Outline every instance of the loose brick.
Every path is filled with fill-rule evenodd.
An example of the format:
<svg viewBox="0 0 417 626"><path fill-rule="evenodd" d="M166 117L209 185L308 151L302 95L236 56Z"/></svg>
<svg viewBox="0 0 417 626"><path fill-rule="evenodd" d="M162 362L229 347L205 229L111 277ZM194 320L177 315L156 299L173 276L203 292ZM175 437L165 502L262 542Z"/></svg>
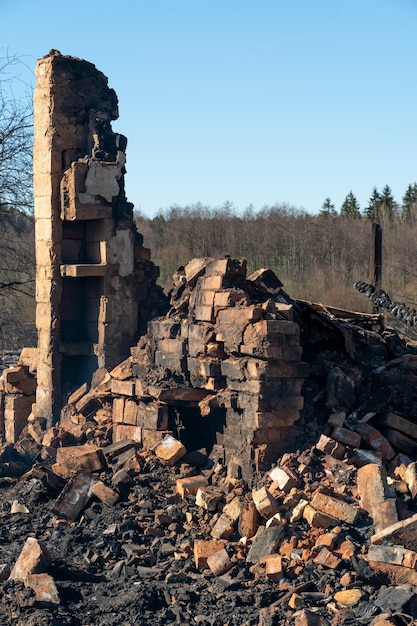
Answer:
<svg viewBox="0 0 417 626"><path fill-rule="evenodd" d="M199 489L203 488L208 485L208 479L204 476L200 476L184 477L186 478L177 479L176 484L176 492L180 495L182 499L189 495L195 495Z"/></svg>
<svg viewBox="0 0 417 626"><path fill-rule="evenodd" d="M185 446L171 435L166 435L162 441L156 444L154 448L154 452L159 459L163 461L166 465L171 466L175 464L179 460L187 453Z"/></svg>
<svg viewBox="0 0 417 626"><path fill-rule="evenodd" d="M364 595L363 591L359 589L350 589L348 590L343 590L338 592L334 594L334 599L339 606L344 607L353 607L357 605L362 599Z"/></svg>
<svg viewBox="0 0 417 626"><path fill-rule="evenodd" d="M115 459L125 452L132 449L134 450L137 448L137 444L134 440L129 438L125 438L125 439L117 441L113 441L113 443L108 445L101 449L103 455L107 462L107 463L111 464Z"/></svg>
<svg viewBox="0 0 417 626"><path fill-rule="evenodd" d="M220 576L224 574L230 570L233 566L233 565L227 552L224 548L217 552L207 557L207 564L211 571L215 576Z"/></svg>
<svg viewBox="0 0 417 626"><path fill-rule="evenodd" d="M361 435L348 429L340 426L333 427L331 434L331 438L343 444L351 447L356 448L360 447L361 441Z"/></svg>
<svg viewBox="0 0 417 626"><path fill-rule="evenodd" d="M90 473L102 470L104 465L104 461L101 449L97 446L88 443L83 445L58 448L56 455L56 462L53 466L53 471L62 477L67 478L78 472Z"/></svg>
<svg viewBox="0 0 417 626"><path fill-rule="evenodd" d="M321 565L327 568L331 569L335 569L341 564L342 560L340 558L325 547L323 547L320 551L318 555L314 559L314 564Z"/></svg>
<svg viewBox="0 0 417 626"><path fill-rule="evenodd" d="M315 543L315 547L324 546L332 550L335 544L335 543L338 536L337 534L333 532L329 532L319 536L316 541Z"/></svg>
<svg viewBox="0 0 417 626"><path fill-rule="evenodd" d="M36 574L29 574L25 580L25 585L35 591L35 602L44 605L60 605L60 597L53 577L46 573L38 573Z"/></svg>
<svg viewBox="0 0 417 626"><path fill-rule="evenodd" d="M268 474L272 481L278 483L279 489L287 493L292 489L300 486L301 482L300 478L296 474L295 472L288 468L276 467Z"/></svg>
<svg viewBox="0 0 417 626"><path fill-rule="evenodd" d="M212 555L224 549L227 541L219 540L208 540L196 539L194 542L194 555L195 565L197 569L207 569L208 565L207 562L207 558Z"/></svg>
<svg viewBox="0 0 417 626"><path fill-rule="evenodd" d="M339 520L313 508L311 505L307 504L303 510L303 516L310 526L314 528L330 528L338 525L340 522Z"/></svg>
<svg viewBox="0 0 417 626"><path fill-rule="evenodd" d="M63 518L75 521L91 499L93 487L96 479L91 476L80 473L70 479L55 501L52 507L52 511Z"/></svg>
<svg viewBox="0 0 417 626"><path fill-rule="evenodd" d="M243 503L238 523L238 531L240 536L249 538L254 537L258 529L259 525L259 514L254 503L252 501L247 503Z"/></svg>
<svg viewBox="0 0 417 626"><path fill-rule="evenodd" d="M278 503L264 486L258 490L252 490L252 498L256 507L257 511L266 519L268 519L278 512Z"/></svg>
<svg viewBox="0 0 417 626"><path fill-rule="evenodd" d="M223 509L223 513L224 513L235 522L237 522L241 514L242 510L242 504L241 499L236 495L230 502L225 505Z"/></svg>
<svg viewBox="0 0 417 626"><path fill-rule="evenodd" d="M266 564L266 575L268 579L274 582L279 582L284 575L282 560L281 556L277 554L273 554L265 556L265 557L259 561Z"/></svg>
<svg viewBox="0 0 417 626"><path fill-rule="evenodd" d="M388 577L392 584L403 585L403 584L417 586L417 571L397 565L389 563L385 563L377 561L369 560L368 563L371 568L376 571L383 574ZM378 621L378 626L392 626L395 622L382 622L380 625ZM374 626L374 622L372 622L372 626Z"/></svg>
<svg viewBox="0 0 417 626"><path fill-rule="evenodd" d="M312 507L332 517L353 525L357 519L359 514L359 510L354 508L345 502L319 492L316 492L311 502Z"/></svg>
<svg viewBox="0 0 417 626"><path fill-rule="evenodd" d="M378 430L368 423L360 422L355 427L355 428L365 442L373 449L380 453L384 461L389 461L395 457L395 452L389 442Z"/></svg>
<svg viewBox="0 0 417 626"><path fill-rule="evenodd" d="M382 432L386 438L393 447L393 448L397 449L410 456L414 457L417 451L417 442L413 439L394 429L386 429Z"/></svg>
<svg viewBox="0 0 417 626"><path fill-rule="evenodd" d="M223 498L223 494L216 488L212 486L203 487L204 488L198 488L196 495L196 505L201 507L206 510L213 512L217 510L218 505ZM227 514L227 510L223 512Z"/></svg>
<svg viewBox="0 0 417 626"><path fill-rule="evenodd" d="M340 443L323 434L322 434L316 444L317 449L330 455L337 459L343 459L346 451L345 447Z"/></svg>
<svg viewBox="0 0 417 626"><path fill-rule="evenodd" d="M119 499L119 494L109 487L105 485L102 481L98 481L94 483L92 489L92 493L101 501L108 506L114 506Z"/></svg>
<svg viewBox="0 0 417 626"><path fill-rule="evenodd" d="M378 545L372 545L368 547L367 560L376 562L392 564L409 568L414 570L417 569L417 552L403 548L404 547L393 545L394 546Z"/></svg>
<svg viewBox="0 0 417 626"><path fill-rule="evenodd" d="M25 580L29 574L42 573L46 571L50 561L50 556L43 544L33 537L28 537L11 572L10 577L12 579L16 579Z"/></svg>
<svg viewBox="0 0 417 626"><path fill-rule="evenodd" d="M234 530L235 522L229 517L226 514L222 513L216 522L210 533L213 538L218 539L228 539L232 534Z"/></svg>
<svg viewBox="0 0 417 626"><path fill-rule="evenodd" d="M132 357L128 357L128 358L111 370L110 375L111 377L122 381L132 377L133 376L132 369Z"/></svg>
<svg viewBox="0 0 417 626"><path fill-rule="evenodd" d="M294 622L295 626L324 626L325 623L322 617L317 613L309 609L304 608L295 616L295 620Z"/></svg>
<svg viewBox="0 0 417 626"><path fill-rule="evenodd" d="M378 426L381 426L399 431L405 435L413 439L417 440L417 424L395 413L391 412L387 412L378 416Z"/></svg>
<svg viewBox="0 0 417 626"><path fill-rule="evenodd" d="M363 509L367 511L372 518L377 514L381 505L386 499L395 497L395 493L392 487L388 487L386 469L376 464L368 464L358 469L357 478L358 491L360 498L360 504ZM398 518L392 520L390 525L398 520Z"/></svg>

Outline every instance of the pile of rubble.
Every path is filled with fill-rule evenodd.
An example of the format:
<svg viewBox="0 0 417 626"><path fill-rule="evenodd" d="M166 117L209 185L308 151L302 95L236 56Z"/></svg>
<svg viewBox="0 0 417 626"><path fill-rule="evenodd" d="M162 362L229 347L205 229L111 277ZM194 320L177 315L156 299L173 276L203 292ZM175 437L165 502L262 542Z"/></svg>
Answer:
<svg viewBox="0 0 417 626"><path fill-rule="evenodd" d="M208 289L213 260L196 260L177 275L170 314L151 323L148 334L132 351L132 357L109 372L102 369L95 374L90 388L86 385L71 394L58 424L46 430L41 420L31 417L15 443L4 443L0 458L0 488L2 496L0 543L0 615L2 624L50 625L185 624L244 626L370 624L374 626L411 624L417 619L417 422L417 350L383 328L380 317L331 310L290 299L275 276L265 270L247 279L241 265L225 259L219 287ZM297 429L290 404L275 411L289 411L289 437L271 441L285 445L266 470L251 453L259 446L253 416L270 412L251 406L249 397L265 398L275 386L280 398L300 378ZM4 397L32 397L33 354L25 353L18 365L3 372ZM291 351L292 364L286 376L259 375L259 364L282 361L283 350ZM227 424L218 422L220 410L230 424L239 417L251 426L227 434ZM282 333L255 333L258 324L287 330ZM218 303L218 292L234 302L232 309ZM184 353L184 331L189 351Z"/></svg>

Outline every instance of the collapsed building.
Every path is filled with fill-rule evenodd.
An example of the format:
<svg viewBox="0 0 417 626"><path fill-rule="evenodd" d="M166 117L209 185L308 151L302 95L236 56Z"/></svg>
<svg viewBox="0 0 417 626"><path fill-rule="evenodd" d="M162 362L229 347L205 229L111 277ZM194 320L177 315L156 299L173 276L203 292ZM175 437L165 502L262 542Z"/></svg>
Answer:
<svg viewBox="0 0 417 626"><path fill-rule="evenodd" d="M157 284L158 271L145 248L124 189L126 138L113 132L110 124L117 116L117 97L94 65L53 51L38 62L35 98L35 180L37 349L23 349L17 366L5 369L0 379L0 486L4 498L0 544L0 618L10 610L27 624L34 606L51 612L36 623L78 624L81 606L92 624L144 623L189 623L270 626L287 623L303 626L367 623L377 626L412 624L417 616L417 350L385 326L383 316L353 313L291 299L272 270L262 269L248 275L244 260L193 258L175 273L169 301ZM42 542L46 540L56 555L51 557Z"/></svg>
<svg viewBox="0 0 417 626"><path fill-rule="evenodd" d="M5 399L4 429L6 441L15 441L25 426L29 415L51 426L61 419L61 410L77 389L86 390L96 372L110 371L128 358L122 381L114 377L111 385L114 438L136 437L145 445L154 445L158 438L174 432L192 449L220 444L249 472L267 467L293 436L303 401L300 391L309 370L301 360L300 333L278 278L268 269L246 277L246 263L227 258L194 260L176 275L169 314L163 320L154 318L167 307L162 292L156 285L158 271L134 224L132 204L127 201L124 188L126 137L112 132L111 123L118 115L117 98L103 74L90 63L52 51L39 61L36 72L34 170L36 259L36 321L38 336L36 359L36 399L34 381L28 395L25 388L18 395ZM93 405L80 397L73 410L87 416ZM110 403L106 378L101 382L108 408ZM99 394L96 384L92 392L97 406Z"/></svg>

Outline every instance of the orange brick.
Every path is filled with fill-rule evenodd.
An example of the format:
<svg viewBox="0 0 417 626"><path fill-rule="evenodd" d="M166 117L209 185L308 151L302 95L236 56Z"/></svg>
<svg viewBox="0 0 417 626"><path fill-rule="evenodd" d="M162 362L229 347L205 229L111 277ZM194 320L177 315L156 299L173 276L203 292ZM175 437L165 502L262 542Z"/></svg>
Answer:
<svg viewBox="0 0 417 626"><path fill-rule="evenodd" d="M359 422L356 428L364 441L373 449L377 451L381 454L384 461L389 461L395 457L395 452L388 440L375 428L368 423L363 422Z"/></svg>
<svg viewBox="0 0 417 626"><path fill-rule="evenodd" d="M330 551L324 546L319 553L314 559L314 563L319 564L317 565L322 565L330 569L335 569L341 563L341 559Z"/></svg>
<svg viewBox="0 0 417 626"><path fill-rule="evenodd" d="M252 491L252 498L257 509L261 516L268 519L274 515L278 510L278 503L264 486L260 489Z"/></svg>
<svg viewBox="0 0 417 626"><path fill-rule="evenodd" d="M305 507L303 511L303 516L309 524L311 526L314 528L330 528L339 525L339 520L317 510L308 504Z"/></svg>
<svg viewBox="0 0 417 626"><path fill-rule="evenodd" d="M372 517L376 510L385 499L394 497L393 489L388 486L386 469L376 464L371 463L359 468L357 472L357 482L361 508L365 510Z"/></svg>
<svg viewBox="0 0 417 626"><path fill-rule="evenodd" d="M197 569L204 569L208 568L207 559L210 556L224 549L227 541L219 540L206 540L198 539L194 541L194 555L195 565Z"/></svg>
<svg viewBox="0 0 417 626"><path fill-rule="evenodd" d="M119 498L119 494L112 489L108 487L101 481L98 481L93 485L92 492L98 499L104 503L109 506L114 506L117 502Z"/></svg>
<svg viewBox="0 0 417 626"><path fill-rule="evenodd" d="M83 445L58 448L56 456L56 462L53 466L53 470L61 476L68 479L71 475L81 471L88 474L92 472L99 471L103 468L104 462L100 447L88 443Z"/></svg>
<svg viewBox="0 0 417 626"><path fill-rule="evenodd" d="M208 485L208 481L206 477L202 476L191 476L193 477L188 477L177 479L176 484L176 492L180 495L182 499L189 495L194 495L197 493L198 489L203 488Z"/></svg>
<svg viewBox="0 0 417 626"><path fill-rule="evenodd" d="M335 542L337 538L337 534L335 533L323 533L325 534L319 536L316 541L315 544L316 547L321 546L325 546L328 548L332 549L334 546Z"/></svg>
<svg viewBox="0 0 417 626"><path fill-rule="evenodd" d="M316 492L311 502L312 507L332 517L350 524L354 524L359 514L359 510L354 508L345 502L343 501L319 492Z"/></svg>
<svg viewBox="0 0 417 626"><path fill-rule="evenodd" d="M175 464L179 460L187 453L185 446L171 435L166 435L162 441L155 446L154 451L157 457L165 463L166 465L171 466Z"/></svg>
<svg viewBox="0 0 417 626"><path fill-rule="evenodd" d="M266 575L268 579L272 581L277 582L284 576L282 561L282 557L277 554L271 554L264 557L258 562L265 563L266 567Z"/></svg>
<svg viewBox="0 0 417 626"><path fill-rule="evenodd" d="M239 519L238 526L238 532L241 537L246 537L250 538L255 536L259 526L259 521L260 519L259 514L253 502L243 503Z"/></svg>
<svg viewBox="0 0 417 626"><path fill-rule="evenodd" d="M332 431L331 436L333 439L344 445L347 445L351 447L356 448L360 447L361 441L361 437L359 434L348 429L340 426L335 426Z"/></svg>
<svg viewBox="0 0 417 626"><path fill-rule="evenodd" d="M10 574L10 578L13 579L25 580L29 574L41 573L45 572L50 560L49 554L42 544L32 537L28 537Z"/></svg>
<svg viewBox="0 0 417 626"><path fill-rule="evenodd" d="M222 549L207 557L207 564L211 571L215 576L220 576L224 574L231 569L233 565L227 552L223 547Z"/></svg>

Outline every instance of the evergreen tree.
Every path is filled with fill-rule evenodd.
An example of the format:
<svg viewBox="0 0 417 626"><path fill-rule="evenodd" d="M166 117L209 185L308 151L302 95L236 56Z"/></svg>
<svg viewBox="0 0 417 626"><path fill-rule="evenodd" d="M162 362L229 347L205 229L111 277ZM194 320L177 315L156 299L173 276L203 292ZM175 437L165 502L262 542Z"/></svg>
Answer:
<svg viewBox="0 0 417 626"><path fill-rule="evenodd" d="M352 191L350 191L347 195L344 201L341 206L340 213L341 216L352 217L357 218L361 216L360 211L360 206L357 200Z"/></svg>
<svg viewBox="0 0 417 626"><path fill-rule="evenodd" d="M380 204L378 208L378 214L380 218L386 218L392 220L397 210L397 204L395 201L390 188L389 185L385 185L382 191L381 196L381 200Z"/></svg>
<svg viewBox="0 0 417 626"><path fill-rule="evenodd" d="M337 214L336 209L335 211L335 206L331 201L330 197L326 197L326 198L323 203L321 209L319 213L320 216L336 216Z"/></svg>
<svg viewBox="0 0 417 626"><path fill-rule="evenodd" d="M378 191L376 187L374 187L371 195L368 202L368 206L364 209L364 213L369 219L376 220L378 217L378 210L381 203L381 196Z"/></svg>
<svg viewBox="0 0 417 626"><path fill-rule="evenodd" d="M409 184L403 197L402 202L402 207L401 218L405 221L415 221L417 217L417 184L415 181L413 184Z"/></svg>

